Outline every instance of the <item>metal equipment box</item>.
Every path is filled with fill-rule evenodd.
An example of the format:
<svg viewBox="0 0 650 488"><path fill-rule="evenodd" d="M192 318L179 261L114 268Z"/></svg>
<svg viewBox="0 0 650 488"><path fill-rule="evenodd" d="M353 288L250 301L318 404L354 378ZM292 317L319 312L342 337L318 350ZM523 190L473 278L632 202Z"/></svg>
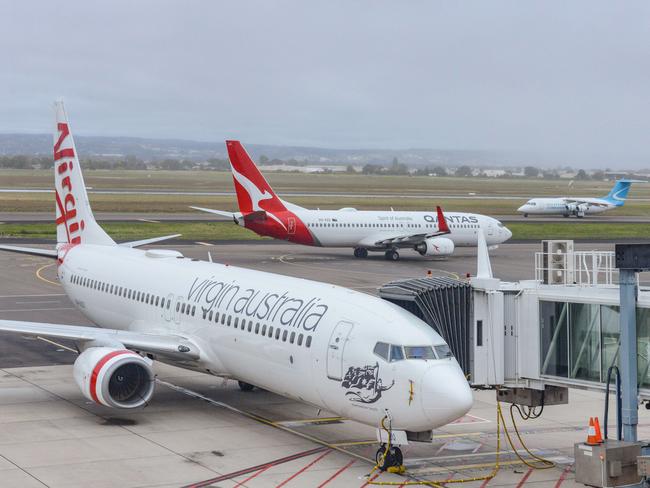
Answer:
<svg viewBox="0 0 650 488"><path fill-rule="evenodd" d="M568 388L549 385L545 385L544 390L539 390L527 388L506 388L497 390L497 400L503 402L510 403L532 407L546 406L564 404L568 404Z"/></svg>
<svg viewBox="0 0 650 488"><path fill-rule="evenodd" d="M642 480L637 471L637 458L641 453L641 443L607 440L603 444L592 446L582 443L574 444L575 470L575 482L597 487L613 487L638 483Z"/></svg>

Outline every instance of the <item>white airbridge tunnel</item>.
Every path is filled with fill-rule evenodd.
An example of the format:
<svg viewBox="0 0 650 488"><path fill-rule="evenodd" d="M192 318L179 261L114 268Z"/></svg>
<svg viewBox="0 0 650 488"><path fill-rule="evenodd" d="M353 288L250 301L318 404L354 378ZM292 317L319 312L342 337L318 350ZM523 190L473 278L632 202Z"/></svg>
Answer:
<svg viewBox="0 0 650 488"><path fill-rule="evenodd" d="M572 241L543 241L541 250L535 255L533 279L507 283L493 276L486 247L479 249L478 275L467 280L438 277L389 282L380 289L380 296L407 309L424 320L448 342L473 388L494 388L501 401L533 406L567 403L570 388L578 388L602 391L604 407L607 376L611 366L621 367L621 316L619 278L614 252L575 252ZM576 480L596 486L614 486L639 482L635 457L641 453L641 445L633 438L623 439L618 427L603 455L590 456L607 466L587 466L586 472L598 471L597 479L581 478L582 461L576 444ZM636 286L636 309L637 379L638 395L634 404L633 420L636 428L636 405L650 400L650 287ZM625 441L631 441L636 447L622 457L633 458L628 464L621 463L621 449L628 447ZM619 406L608 419L624 417ZM612 469L607 468L608 459L619 459Z"/></svg>

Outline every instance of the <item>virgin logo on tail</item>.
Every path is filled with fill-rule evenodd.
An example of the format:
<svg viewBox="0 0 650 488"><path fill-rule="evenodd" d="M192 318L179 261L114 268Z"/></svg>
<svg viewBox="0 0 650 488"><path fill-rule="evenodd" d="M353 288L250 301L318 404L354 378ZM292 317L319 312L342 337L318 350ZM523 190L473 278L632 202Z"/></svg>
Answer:
<svg viewBox="0 0 650 488"><path fill-rule="evenodd" d="M81 241L81 233L86 225L83 220L77 222L77 213L75 197L74 198L71 176L75 159L75 155L73 147L69 147L61 149L61 147L69 135L69 128L67 123L58 123L57 128L59 132L59 137L54 146L54 159L56 180L57 184L55 190L55 194L57 207L56 226L63 225L66 232L68 243L79 244Z"/></svg>
<svg viewBox="0 0 650 488"><path fill-rule="evenodd" d="M269 194L266 190L262 191L250 180L235 170L235 168L231 165L232 174L235 179L247 193L251 201L252 209L254 211L263 211L282 226L286 231L287 229L283 222L275 215L269 211L259 206L261 201L273 199L275 195Z"/></svg>

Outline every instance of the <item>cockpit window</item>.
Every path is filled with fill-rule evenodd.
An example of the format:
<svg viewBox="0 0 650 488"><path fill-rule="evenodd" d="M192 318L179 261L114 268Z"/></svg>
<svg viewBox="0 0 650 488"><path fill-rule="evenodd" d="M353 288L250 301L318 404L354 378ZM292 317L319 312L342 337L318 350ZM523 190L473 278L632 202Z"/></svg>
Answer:
<svg viewBox="0 0 650 488"><path fill-rule="evenodd" d="M373 352L385 360L388 361L389 355L389 346L387 343L379 342L375 345Z"/></svg>
<svg viewBox="0 0 650 488"><path fill-rule="evenodd" d="M504 224L500 222L496 225L498 225L498 227L503 228L504 226Z"/></svg>
<svg viewBox="0 0 650 488"><path fill-rule="evenodd" d="M436 359L432 346L404 346L404 351L407 359L423 359L427 360L432 359Z"/></svg>
<svg viewBox="0 0 650 488"><path fill-rule="evenodd" d="M434 346L435 352L439 359L453 358L453 352L452 354L451 350L447 344L444 344L440 345Z"/></svg>
<svg viewBox="0 0 650 488"><path fill-rule="evenodd" d="M390 362L392 362L399 361L404 359L404 354L401 346L395 345L391 345L390 348Z"/></svg>

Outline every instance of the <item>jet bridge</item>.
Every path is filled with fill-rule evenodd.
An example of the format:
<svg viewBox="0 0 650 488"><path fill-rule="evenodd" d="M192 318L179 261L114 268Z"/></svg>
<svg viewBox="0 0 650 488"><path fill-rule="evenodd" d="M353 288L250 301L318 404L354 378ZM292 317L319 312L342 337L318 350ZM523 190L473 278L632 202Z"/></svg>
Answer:
<svg viewBox="0 0 650 488"><path fill-rule="evenodd" d="M620 362L620 337L619 326L620 304L618 278L613 252L579 252L574 250L572 241L547 241L535 258L534 279L515 282L504 282L492 276L486 249L483 257L479 256L479 272L467 281L445 277L431 277L392 281L382 286L378 292L381 297L399 305L421 318L446 340L474 388L499 388L503 395L528 398L527 402L541 401L543 390L545 403L567 401L567 387L604 391L609 367ZM650 402L650 288L639 287L637 309L638 377L640 399Z"/></svg>

